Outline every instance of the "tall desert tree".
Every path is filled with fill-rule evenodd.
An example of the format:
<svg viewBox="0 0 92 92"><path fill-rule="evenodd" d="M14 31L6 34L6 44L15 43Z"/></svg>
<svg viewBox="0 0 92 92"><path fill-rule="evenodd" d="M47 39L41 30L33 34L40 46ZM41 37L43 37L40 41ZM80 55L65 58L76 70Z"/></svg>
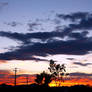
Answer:
<svg viewBox="0 0 92 92"><path fill-rule="evenodd" d="M56 64L55 61L51 60L50 61L49 68L48 68L52 76L52 77L56 82L59 81L60 82L59 86L61 83L61 81L65 81L63 79L63 77L68 75L70 74L66 73L66 68L64 64L60 65L61 64Z"/></svg>

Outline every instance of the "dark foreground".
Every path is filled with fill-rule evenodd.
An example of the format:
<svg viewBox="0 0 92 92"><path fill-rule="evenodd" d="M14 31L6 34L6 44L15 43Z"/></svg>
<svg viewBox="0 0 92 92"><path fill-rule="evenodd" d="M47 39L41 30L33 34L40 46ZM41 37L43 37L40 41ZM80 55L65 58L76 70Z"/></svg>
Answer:
<svg viewBox="0 0 92 92"><path fill-rule="evenodd" d="M70 87L52 87L40 86L32 84L32 85L27 86L25 85L18 86L14 87L15 86L11 86L7 85L9 86L5 85L1 85L0 87L0 91L13 91L11 92L15 91L18 92L19 91L23 92L21 91L30 92L92 92L92 87L81 85L80 86L78 85Z"/></svg>

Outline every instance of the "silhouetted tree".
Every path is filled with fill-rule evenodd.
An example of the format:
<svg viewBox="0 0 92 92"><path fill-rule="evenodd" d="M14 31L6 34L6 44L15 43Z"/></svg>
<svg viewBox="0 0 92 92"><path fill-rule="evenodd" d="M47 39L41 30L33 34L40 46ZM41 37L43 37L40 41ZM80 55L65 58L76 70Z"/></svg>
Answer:
<svg viewBox="0 0 92 92"><path fill-rule="evenodd" d="M63 76L66 76L70 74L66 73L65 67L66 68L64 64L60 65L61 64L56 64L55 61L51 60L50 61L49 67L50 66L48 69L49 69L54 80L57 81L57 80L60 81L64 81L63 78Z"/></svg>
<svg viewBox="0 0 92 92"><path fill-rule="evenodd" d="M38 85L41 85L48 86L48 85L52 80L51 81L52 76L51 75L44 72L40 74L37 74L35 81Z"/></svg>
<svg viewBox="0 0 92 92"><path fill-rule="evenodd" d="M44 79L44 85L47 86L48 86L48 85L52 80L51 81L52 76L51 75L44 72L43 74L44 76L43 75Z"/></svg>
<svg viewBox="0 0 92 92"><path fill-rule="evenodd" d="M37 74L36 77L35 81L38 85L42 85L43 75L41 74Z"/></svg>

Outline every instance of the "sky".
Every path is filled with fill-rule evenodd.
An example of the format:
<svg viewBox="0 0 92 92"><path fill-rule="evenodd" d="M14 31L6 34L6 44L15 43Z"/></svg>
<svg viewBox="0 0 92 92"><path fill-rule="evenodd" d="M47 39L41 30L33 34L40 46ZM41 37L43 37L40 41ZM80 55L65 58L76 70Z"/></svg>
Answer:
<svg viewBox="0 0 92 92"><path fill-rule="evenodd" d="M71 74L69 75L73 78L82 79L87 77L88 81L92 79L92 61L91 63L92 57L92 6L92 0L0 0L0 72L0 79L1 81L4 77L7 78L6 74L13 75L14 73L14 68L17 67L18 69L18 73L19 75L30 74L35 74L40 73L43 71L49 72L48 68L49 66L49 60L51 59L55 60L57 64L65 64L67 72Z"/></svg>

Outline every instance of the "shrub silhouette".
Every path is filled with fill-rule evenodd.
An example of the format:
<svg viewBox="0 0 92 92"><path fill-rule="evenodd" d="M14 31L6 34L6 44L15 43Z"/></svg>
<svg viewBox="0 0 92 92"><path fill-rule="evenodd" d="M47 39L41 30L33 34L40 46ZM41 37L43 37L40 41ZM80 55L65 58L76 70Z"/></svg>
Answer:
<svg viewBox="0 0 92 92"><path fill-rule="evenodd" d="M35 82L40 85L42 85L43 75L41 74L37 74L36 77Z"/></svg>
<svg viewBox="0 0 92 92"><path fill-rule="evenodd" d="M44 72L40 73L42 74L37 74L35 81L38 85L41 85L48 86L48 85L52 80L51 81L52 76L51 75Z"/></svg>

